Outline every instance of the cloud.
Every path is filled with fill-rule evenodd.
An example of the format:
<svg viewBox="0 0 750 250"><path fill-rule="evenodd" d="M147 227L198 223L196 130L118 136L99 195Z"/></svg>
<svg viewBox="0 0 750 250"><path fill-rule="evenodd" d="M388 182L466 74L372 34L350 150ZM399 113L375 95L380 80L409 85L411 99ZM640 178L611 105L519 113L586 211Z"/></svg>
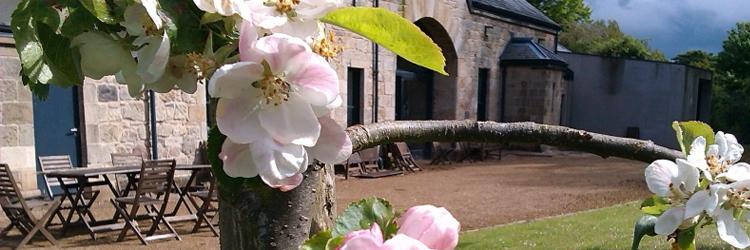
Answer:
<svg viewBox="0 0 750 250"><path fill-rule="evenodd" d="M640 39L645 39L654 47L664 52L670 57L690 49L701 49L716 52L720 51L722 42L726 37L727 32L734 27L737 22L750 20L750 1L744 0L622 0L615 1L606 0L585 0L593 10L592 15L594 19L612 19L618 21L622 30Z"/></svg>

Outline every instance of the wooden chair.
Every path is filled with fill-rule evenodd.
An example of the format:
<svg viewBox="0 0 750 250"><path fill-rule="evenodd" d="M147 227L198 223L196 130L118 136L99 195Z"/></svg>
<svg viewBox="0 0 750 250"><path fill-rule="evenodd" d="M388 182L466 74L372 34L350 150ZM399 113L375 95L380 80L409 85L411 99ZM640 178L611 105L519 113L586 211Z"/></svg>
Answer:
<svg viewBox="0 0 750 250"><path fill-rule="evenodd" d="M216 180L212 172L208 170L209 174L209 182L207 190L200 191L190 192L188 198L196 197L200 199L202 203L200 207L198 207L196 215L197 216L197 220L192 230L192 234L196 232L202 227L204 221L207 226L213 232L214 236L219 237L218 232L213 223L213 219L218 215L218 208L211 203L218 203L218 190L216 190ZM194 200L192 204L197 204Z"/></svg>
<svg viewBox="0 0 750 250"><path fill-rule="evenodd" d="M51 199L55 197L62 197L62 204L55 213L63 225L70 224L76 208L72 205L77 197L66 196L64 191L60 192L54 192L52 188L61 188L60 179L54 178L49 178L45 175L42 175L46 190L44 190L47 196ZM41 171L52 171L74 169L69 155L58 155L56 156L42 156L38 157ZM94 201L98 196L100 192L97 190L88 190L83 193L82 202L84 211L89 211ZM78 180L74 178L62 178L63 184L68 187L77 187L78 184ZM62 211L68 210L68 215L64 220L62 212ZM92 221L96 221L91 213L86 213ZM75 190L67 190L71 195L76 193ZM65 231L63 230L63 235Z"/></svg>
<svg viewBox="0 0 750 250"><path fill-rule="evenodd" d="M0 232L0 238L6 236L8 232L15 227L25 236L16 247L17 250L27 244L37 233L41 233L46 239L54 245L57 245L57 241L45 227L51 220L53 215L61 203L60 197L50 201L38 200L26 200L23 196L13 175L7 164L0 164L0 206L6 215L10 220L10 225L4 228ZM35 217L31 210L44 207L48 208L46 212L41 218Z"/></svg>
<svg viewBox="0 0 750 250"><path fill-rule="evenodd" d="M359 151L358 154L362 163L363 163L362 169L363 173L373 172L377 172L379 170L382 163L382 160L380 156L380 146L369 148Z"/></svg>
<svg viewBox="0 0 750 250"><path fill-rule="evenodd" d="M113 167L132 166L137 166L141 165L144 159L143 155L139 154L125 153L111 153L111 159ZM137 177L135 180L128 180L127 175L123 174L115 174L114 177L115 182L115 186L120 196L127 196L129 192L134 190L136 188L134 186L137 181ZM125 183L125 187L121 187L121 183Z"/></svg>
<svg viewBox="0 0 750 250"><path fill-rule="evenodd" d="M395 147L391 147L395 150L395 155L396 161L400 168L413 172L422 170L420 166L416 162L413 158L411 154L407 144L404 142L394 142Z"/></svg>
<svg viewBox="0 0 750 250"><path fill-rule="evenodd" d="M350 175L352 170L357 173L360 174L364 173L364 167L366 163L362 161L358 152L353 152L349 158L347 160L343 166L344 166L344 170L345 179L348 179Z"/></svg>
<svg viewBox="0 0 750 250"><path fill-rule="evenodd" d="M436 142L432 142L432 149L433 155L432 159L430 163L432 165L438 165L444 163L452 164L456 157L456 150L455 143L451 143L449 146L447 143Z"/></svg>
<svg viewBox="0 0 750 250"><path fill-rule="evenodd" d="M140 177L136 186L135 194L132 196L115 198L110 200L115 207L117 211L125 220L125 226L118 237L118 241L123 241L129 229L135 233L142 244L148 245L148 241L170 238L175 238L180 241L182 239L164 216L166 210L174 180L174 174L176 166L175 160L157 160L155 161L143 161L140 173ZM158 210L148 214L153 224L147 232L145 238L140 229L135 222L138 211L143 206L160 206ZM171 233L155 235L157 229L162 222ZM127 206L131 206L130 213L124 212L127 210Z"/></svg>
<svg viewBox="0 0 750 250"><path fill-rule="evenodd" d="M483 155L483 160L486 159L497 158L497 160L502 160L502 150L503 148L501 144L493 143L485 143L482 145Z"/></svg>

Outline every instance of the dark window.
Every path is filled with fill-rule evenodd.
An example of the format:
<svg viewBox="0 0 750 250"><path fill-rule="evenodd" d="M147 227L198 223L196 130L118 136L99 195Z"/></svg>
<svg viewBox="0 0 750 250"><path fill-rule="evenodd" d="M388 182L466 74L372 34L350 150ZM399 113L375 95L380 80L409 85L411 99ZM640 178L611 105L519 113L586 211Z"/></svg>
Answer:
<svg viewBox="0 0 750 250"><path fill-rule="evenodd" d="M349 67L347 71L347 125L350 126L356 124L362 124L362 87L364 83L364 74L363 69L359 68L353 68Z"/></svg>
<svg viewBox="0 0 750 250"><path fill-rule="evenodd" d="M478 82L477 91L478 95L477 102L477 121L485 121L488 119L487 114L487 101L488 85L489 74L490 70L485 68L480 68L478 74Z"/></svg>

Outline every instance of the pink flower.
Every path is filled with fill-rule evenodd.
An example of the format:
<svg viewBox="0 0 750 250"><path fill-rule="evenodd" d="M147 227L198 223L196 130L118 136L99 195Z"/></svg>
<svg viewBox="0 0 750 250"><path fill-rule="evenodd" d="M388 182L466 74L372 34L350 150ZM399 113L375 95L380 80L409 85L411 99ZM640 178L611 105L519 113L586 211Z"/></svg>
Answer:
<svg viewBox="0 0 750 250"><path fill-rule="evenodd" d="M440 250L448 250L453 249L457 246L458 242L460 227L460 223L443 207L438 208L432 205L423 205L410 208L398 220L399 228L398 233L411 237L420 241L430 248Z"/></svg>
<svg viewBox="0 0 750 250"><path fill-rule="evenodd" d="M399 234L384 242L382 233L377 223L373 223L371 229L367 230L362 230L351 232L347 234L341 246L338 247L337 250L429 250L429 248L419 241L411 238L405 235Z"/></svg>
<svg viewBox="0 0 750 250"><path fill-rule="evenodd" d="M330 111L341 104L337 74L323 58L312 52L308 44L300 39L281 34L275 34L257 39L257 31L248 21L241 25L240 44L240 62L223 66L215 72L209 83L209 94L219 98L216 117L218 129L228 138L222 151L225 172L232 177L254 177L258 175L270 186L285 191L295 188L302 180L302 173L307 169L308 157L330 164L338 163L348 158L353 147L344 129L329 117Z"/></svg>

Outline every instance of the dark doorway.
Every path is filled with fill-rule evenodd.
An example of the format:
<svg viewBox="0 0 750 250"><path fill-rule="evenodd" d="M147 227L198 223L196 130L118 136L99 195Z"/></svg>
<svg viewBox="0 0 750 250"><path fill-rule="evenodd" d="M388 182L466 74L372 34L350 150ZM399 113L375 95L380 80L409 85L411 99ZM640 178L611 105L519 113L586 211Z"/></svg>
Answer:
<svg viewBox="0 0 750 250"><path fill-rule="evenodd" d="M484 68L480 68L478 73L477 100L477 121L487 121L488 117L487 116L487 97L488 89L489 69Z"/></svg>
<svg viewBox="0 0 750 250"><path fill-rule="evenodd" d="M711 101L712 85L712 81L707 79L699 79L699 86L697 96L697 101L696 120L702 121L708 123L710 119L711 113Z"/></svg>
<svg viewBox="0 0 750 250"><path fill-rule="evenodd" d="M415 65L401 58L397 58L398 69L396 73L396 98L395 115L396 120L428 120L432 118L433 88L433 73L430 71Z"/></svg>
<svg viewBox="0 0 750 250"><path fill-rule="evenodd" d="M33 100L33 110L35 145L36 156L63 155L70 155L71 162L76 168L82 165L80 126L79 105L79 98L78 87L63 88L53 85L49 85L49 94L46 100L41 100L36 97ZM44 181L39 175L37 181L39 189L44 189ZM41 170L39 167L37 160L37 170Z"/></svg>
<svg viewBox="0 0 750 250"><path fill-rule="evenodd" d="M362 87L364 83L364 74L363 69L359 68L353 68L349 67L347 71L347 126L351 126L357 124L362 124Z"/></svg>

